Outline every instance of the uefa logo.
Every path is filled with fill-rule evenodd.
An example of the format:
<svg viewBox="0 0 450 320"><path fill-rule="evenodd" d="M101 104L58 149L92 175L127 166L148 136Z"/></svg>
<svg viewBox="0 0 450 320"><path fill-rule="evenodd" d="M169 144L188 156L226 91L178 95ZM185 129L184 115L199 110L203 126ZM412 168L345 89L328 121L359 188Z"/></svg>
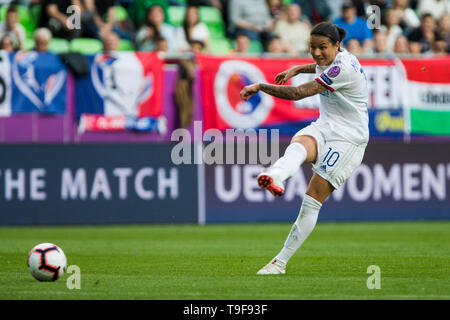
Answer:
<svg viewBox="0 0 450 320"><path fill-rule="evenodd" d="M232 127L245 129L258 127L264 122L271 110L274 104L273 97L259 92L247 101L240 100L239 91L245 86L253 83L266 82L264 75L257 67L250 63L244 61L234 60L222 62L216 76L214 86L217 109L222 118Z"/></svg>

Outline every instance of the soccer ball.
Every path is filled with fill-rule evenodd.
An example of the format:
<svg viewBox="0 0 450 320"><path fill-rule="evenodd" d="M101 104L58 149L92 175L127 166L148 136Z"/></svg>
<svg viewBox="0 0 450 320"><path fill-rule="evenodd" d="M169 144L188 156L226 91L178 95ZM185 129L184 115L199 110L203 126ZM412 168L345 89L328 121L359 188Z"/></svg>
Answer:
<svg viewBox="0 0 450 320"><path fill-rule="evenodd" d="M63 251L57 246L53 244L49 243L43 243L39 244L32 249L28 255L27 264L29 270L33 277L40 281L54 281L62 276L66 268L66 257Z"/></svg>

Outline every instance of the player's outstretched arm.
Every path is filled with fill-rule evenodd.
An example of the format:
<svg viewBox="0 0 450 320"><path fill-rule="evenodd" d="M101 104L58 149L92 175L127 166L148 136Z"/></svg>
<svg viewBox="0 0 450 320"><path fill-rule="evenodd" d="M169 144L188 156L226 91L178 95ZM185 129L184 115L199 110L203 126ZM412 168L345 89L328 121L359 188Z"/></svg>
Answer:
<svg viewBox="0 0 450 320"><path fill-rule="evenodd" d="M298 100L315 95L315 94L319 94L327 90L326 88L315 81L311 81L306 83L299 86L287 86L273 85L261 83L254 84L244 87L240 93L241 99L247 101L248 99L259 91L262 91L270 95L281 99L290 100Z"/></svg>
<svg viewBox="0 0 450 320"><path fill-rule="evenodd" d="M309 64L296 66L292 67L289 69L278 74L275 78L275 83L282 85L286 83L289 79L301 73L315 73L316 65L316 63L312 63L314 64Z"/></svg>

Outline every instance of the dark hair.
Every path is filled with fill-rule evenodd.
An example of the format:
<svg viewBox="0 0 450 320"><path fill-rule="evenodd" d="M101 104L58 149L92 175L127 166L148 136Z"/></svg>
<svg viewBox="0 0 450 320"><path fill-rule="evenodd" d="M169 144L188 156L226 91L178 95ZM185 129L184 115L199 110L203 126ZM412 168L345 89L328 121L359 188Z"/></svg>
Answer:
<svg viewBox="0 0 450 320"><path fill-rule="evenodd" d="M189 43L191 45L195 44L199 44L202 48L203 50L205 46L205 43L203 41L199 40L190 40Z"/></svg>
<svg viewBox="0 0 450 320"><path fill-rule="evenodd" d="M339 42L337 41L342 42L346 35L346 33L345 29L339 27L329 22L322 22L314 26L310 33L311 37L313 35L328 37L331 41L333 45Z"/></svg>
<svg viewBox="0 0 450 320"><path fill-rule="evenodd" d="M197 9L197 15L199 14L197 6L188 6L185 12L185 14L183 23L183 27L186 37L187 41L189 42L191 39L191 35L189 31L189 27L187 19L188 10L193 8ZM199 22L199 16L197 22L198 24Z"/></svg>
<svg viewBox="0 0 450 320"><path fill-rule="evenodd" d="M434 19L433 15L431 13L427 12L423 14L422 14L420 18L420 21L422 21L428 18L432 18Z"/></svg>
<svg viewBox="0 0 450 320"><path fill-rule="evenodd" d="M152 39L153 37L153 40L159 39L161 36L161 35L160 31L154 23L149 21L146 21L146 26L153 30L154 33Z"/></svg>
<svg viewBox="0 0 450 320"><path fill-rule="evenodd" d="M10 4L7 10L7 13L18 13L18 11L17 6L13 3L11 4Z"/></svg>

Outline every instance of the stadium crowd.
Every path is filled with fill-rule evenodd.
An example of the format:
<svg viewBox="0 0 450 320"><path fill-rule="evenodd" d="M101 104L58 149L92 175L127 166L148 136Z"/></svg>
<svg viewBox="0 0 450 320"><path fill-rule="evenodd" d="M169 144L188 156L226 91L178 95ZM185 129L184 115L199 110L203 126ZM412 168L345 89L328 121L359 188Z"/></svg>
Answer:
<svg viewBox="0 0 450 320"><path fill-rule="evenodd" d="M447 54L450 50L450 0L244 0L57 0L0 0L0 50L26 50L51 51L49 46L55 38L70 44L76 39L91 39L100 42L99 50L124 50L159 51L172 53L193 52L205 52L225 54L242 53L300 55L307 55L309 42L309 32L312 26L322 21L331 21L348 32L343 44L350 52L358 55L369 54L391 55L396 54ZM73 13L80 14L74 19ZM60 51L65 49L53 47ZM91 47L93 42L88 42Z"/></svg>

